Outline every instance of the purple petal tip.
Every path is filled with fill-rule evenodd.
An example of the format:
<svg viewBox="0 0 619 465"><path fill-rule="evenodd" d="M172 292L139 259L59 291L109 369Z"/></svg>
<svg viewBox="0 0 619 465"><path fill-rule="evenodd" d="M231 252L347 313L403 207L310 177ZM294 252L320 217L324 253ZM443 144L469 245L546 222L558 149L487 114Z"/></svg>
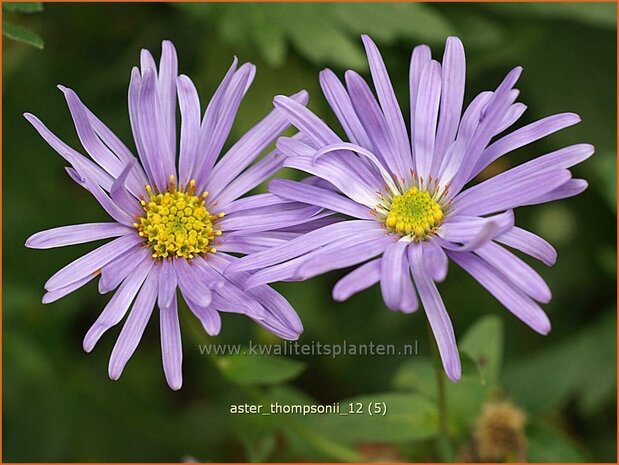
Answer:
<svg viewBox="0 0 619 465"><path fill-rule="evenodd" d="M181 389L183 383L181 378L177 380L168 380L168 385L172 390L177 391Z"/></svg>
<svg viewBox="0 0 619 465"><path fill-rule="evenodd" d="M122 373L122 369L115 366L110 365L108 369L108 375L111 380L116 381L119 379Z"/></svg>
<svg viewBox="0 0 619 465"><path fill-rule="evenodd" d="M447 376L451 381L455 382L459 382L461 378L461 370L459 369L455 372L451 372L451 370L446 372Z"/></svg>

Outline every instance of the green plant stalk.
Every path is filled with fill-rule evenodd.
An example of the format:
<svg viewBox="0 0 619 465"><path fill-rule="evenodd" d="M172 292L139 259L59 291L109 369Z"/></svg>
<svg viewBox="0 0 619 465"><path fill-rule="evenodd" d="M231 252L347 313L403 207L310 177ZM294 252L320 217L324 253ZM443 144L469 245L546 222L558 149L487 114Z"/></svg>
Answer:
<svg viewBox="0 0 619 465"><path fill-rule="evenodd" d="M427 322L428 333L436 375L437 389L437 402L439 413L439 434L436 443L436 452L439 459L444 462L449 462L454 460L454 448L449 434L446 395L446 387L445 376L437 344L430 326L429 322Z"/></svg>

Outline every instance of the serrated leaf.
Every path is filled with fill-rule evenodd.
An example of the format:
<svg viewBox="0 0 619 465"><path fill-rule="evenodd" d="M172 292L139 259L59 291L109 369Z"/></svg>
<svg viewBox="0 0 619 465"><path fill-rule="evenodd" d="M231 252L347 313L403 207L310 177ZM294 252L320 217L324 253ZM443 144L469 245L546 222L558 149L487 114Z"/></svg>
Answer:
<svg viewBox="0 0 619 465"><path fill-rule="evenodd" d="M3 21L2 28L3 35L9 38L32 46L39 49L44 49L44 44L43 39L35 33L21 26L10 23Z"/></svg>
<svg viewBox="0 0 619 465"><path fill-rule="evenodd" d="M216 364L222 373L230 380L240 385L272 385L288 381L299 375L303 370L305 365L301 362L282 357L270 356L221 356L216 359Z"/></svg>
<svg viewBox="0 0 619 465"><path fill-rule="evenodd" d="M43 11L43 6L42 2L3 2L3 9L8 12L29 13L35 13Z"/></svg>
<svg viewBox="0 0 619 465"><path fill-rule="evenodd" d="M321 65L327 64L347 68L366 69L367 65L359 37L362 32L379 40L392 42L401 38L410 38L432 42L442 42L446 36L456 33L455 29L445 17L431 6L413 3L392 4L388 3L375 4L307 3L245 3L241 6L233 4L218 4L211 7L212 14L205 14L206 7L194 6L183 8L189 15L211 23L218 30L221 37L237 46L255 48L267 62L275 66L283 65L289 45L311 62Z"/></svg>

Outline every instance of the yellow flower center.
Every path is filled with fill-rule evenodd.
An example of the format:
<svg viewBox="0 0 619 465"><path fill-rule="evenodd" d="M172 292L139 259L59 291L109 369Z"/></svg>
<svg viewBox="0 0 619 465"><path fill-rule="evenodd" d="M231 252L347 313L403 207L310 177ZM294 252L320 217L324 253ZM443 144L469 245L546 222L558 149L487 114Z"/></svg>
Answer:
<svg viewBox="0 0 619 465"><path fill-rule="evenodd" d="M390 231L402 235L412 235L415 240L423 240L430 234L436 230L443 220L443 212L441 206L432 197L427 191L421 191L416 187L412 187L403 194L396 195L393 199L387 216L385 220L385 224Z"/></svg>
<svg viewBox="0 0 619 465"><path fill-rule="evenodd" d="M215 253L216 249L212 247L212 241L222 232L215 229L214 221L224 216L223 212L213 215L205 208L205 199L209 193L205 192L200 196L194 195L195 181L191 181L185 191L175 189L174 176L170 176L170 189L163 193L154 193L150 185L146 187L149 199L140 201L145 213L134 224L140 236L145 238L152 250L154 258L179 257L190 259L199 254Z"/></svg>

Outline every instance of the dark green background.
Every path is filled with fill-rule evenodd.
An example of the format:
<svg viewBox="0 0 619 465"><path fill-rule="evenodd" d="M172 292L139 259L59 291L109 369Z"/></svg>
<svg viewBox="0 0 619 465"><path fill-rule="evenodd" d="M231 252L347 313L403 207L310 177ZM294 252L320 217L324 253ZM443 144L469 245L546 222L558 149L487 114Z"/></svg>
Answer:
<svg viewBox="0 0 619 465"><path fill-rule="evenodd" d="M516 211L517 223L546 237L560 252L555 267L534 264L553 289L554 298L546 308L554 325L550 336L540 337L524 326L454 264L440 289L460 338L481 316L494 315L493 324L503 323L490 337L504 336L503 359L499 382L484 386L470 377L451 387L450 427L457 450L470 443L471 427L484 398L505 395L527 412L530 461L615 461L616 443L615 329L616 261L616 12L613 4L268 4L177 5L147 4L49 4L38 14L4 14L8 18L37 32L45 41L44 51L4 39L3 59L3 291L3 461L178 461L191 456L201 461L262 460L340 460L369 457L368 449L408 461L439 460L433 437L436 427L434 403L428 416L412 407L397 427L378 421L337 424L337 420L234 418L227 413L230 403L253 402L262 395L281 400L308 396L325 403L376 393L422 399L431 374L426 374L429 346L422 312L409 316L386 311L376 287L340 304L332 302L329 291L343 272L334 272L307 282L277 285L298 310L306 328L300 342L407 343L419 339L420 358L386 357L297 357L302 365L279 364L274 360L250 360L269 382L290 378L271 387L245 386L225 368L235 361L199 356L198 342L277 341L240 316L224 315L222 335L212 339L197 332L195 322L184 310L184 385L180 393L169 390L161 370L158 321L154 317L139 348L118 383L107 379L107 360L119 329L110 330L90 356L81 351L82 337L110 297L98 295L95 283L48 307L40 304L44 282L56 269L90 249L91 245L45 251L27 250L22 244L31 233L54 226L105 220L105 215L92 198L67 178L64 161L46 145L21 115L32 111L69 144L80 147L61 94L54 86L60 83L76 90L86 104L132 148L126 101L129 74L143 46L159 56L161 39L173 39L179 53L180 71L194 79L204 105L235 54L257 65L258 73L232 131L232 142L270 109L273 95L308 89L311 108L334 124L317 84L318 70L328 66L339 74L351 67L368 74L359 34L370 33L380 45L406 116L407 112L407 69L412 46L425 42L439 58L447 35L460 35L467 51L467 103L477 92L495 87L512 66L523 65L520 100L530 107L518 126L555 112L579 112L584 122L503 158L498 170L573 142L593 142L597 154L573 172L589 181L591 187L578 198ZM500 351L483 337L477 343L500 359Z"/></svg>

